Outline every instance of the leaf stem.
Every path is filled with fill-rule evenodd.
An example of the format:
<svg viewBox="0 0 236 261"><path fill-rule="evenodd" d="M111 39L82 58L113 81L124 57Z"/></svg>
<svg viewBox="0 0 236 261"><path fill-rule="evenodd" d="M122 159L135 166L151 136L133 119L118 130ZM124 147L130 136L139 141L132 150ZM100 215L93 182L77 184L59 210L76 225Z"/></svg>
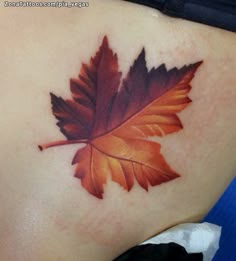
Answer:
<svg viewBox="0 0 236 261"><path fill-rule="evenodd" d="M68 145L82 143L86 143L89 141L85 139L80 139L82 140L67 140L59 141L51 142L46 144L40 145L38 145L38 147L42 152L45 149L52 147L66 145Z"/></svg>

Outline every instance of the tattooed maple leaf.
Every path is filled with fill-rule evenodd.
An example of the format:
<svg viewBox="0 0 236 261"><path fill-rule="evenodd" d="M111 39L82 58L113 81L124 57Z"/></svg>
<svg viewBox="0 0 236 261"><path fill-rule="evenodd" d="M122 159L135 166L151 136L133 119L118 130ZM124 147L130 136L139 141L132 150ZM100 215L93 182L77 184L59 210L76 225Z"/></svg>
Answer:
<svg viewBox="0 0 236 261"><path fill-rule="evenodd" d="M104 37L102 44L94 57L90 59L89 64L82 64L78 78L70 79L70 88L72 95L72 99L65 100L51 93L52 112L58 120L57 125L68 140L55 142L39 146L41 150L49 147L67 144L86 143L86 146L76 152L71 164L77 164L74 176L80 179L83 187L90 193L99 198L103 197L105 183L108 175L116 182L126 190L130 191L134 184L135 178L141 187L148 191L148 185L155 186L181 176L171 169L160 152L160 144L146 139L147 137L162 136L178 131L183 128L180 119L176 114L185 108L191 101L188 95L191 88L190 84L195 72L201 63L199 62L185 66L180 69L174 68L168 71L164 64L148 71L145 59L145 50L143 49L125 77L121 82L121 74L118 70L118 59L109 46L107 37Z"/></svg>

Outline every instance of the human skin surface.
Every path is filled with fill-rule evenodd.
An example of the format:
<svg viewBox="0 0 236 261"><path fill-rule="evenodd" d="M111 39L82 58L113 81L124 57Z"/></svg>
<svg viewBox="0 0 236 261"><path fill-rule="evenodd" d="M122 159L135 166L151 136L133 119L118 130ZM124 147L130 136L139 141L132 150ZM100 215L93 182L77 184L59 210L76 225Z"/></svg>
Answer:
<svg viewBox="0 0 236 261"><path fill-rule="evenodd" d="M81 261L97 260L110 261L125 250L178 223L199 221L215 202L235 174L236 168L236 122L235 118L236 106L236 37L233 33L207 26L165 16L153 9L121 1L101 0L91 0L89 8L78 9L74 8L8 8L0 7L0 32L1 38L0 61L0 149L0 260L16 261L52 261L56 260ZM189 95L193 102L184 110L178 114L184 126L182 130L157 140L162 145L161 152L175 172L181 173L181 178L153 187L147 192L136 184L129 193L109 179L104 187L103 201L92 196L82 188L80 180L73 177L74 168L71 164L71 159L81 145L77 144L52 148L41 153L36 145L49 141L65 139L56 126L56 121L51 112L49 93L53 92L62 97L70 97L69 78L77 76L82 62L86 63L98 48L105 34L108 36L110 45L119 58L119 68L125 76L130 66L144 46L148 68L165 63L168 69L204 60L191 83L192 89Z"/></svg>

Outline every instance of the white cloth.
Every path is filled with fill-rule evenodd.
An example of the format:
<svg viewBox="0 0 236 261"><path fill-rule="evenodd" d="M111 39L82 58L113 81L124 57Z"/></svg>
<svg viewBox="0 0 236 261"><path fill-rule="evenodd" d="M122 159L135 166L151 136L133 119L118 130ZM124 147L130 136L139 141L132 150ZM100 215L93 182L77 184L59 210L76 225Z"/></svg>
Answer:
<svg viewBox="0 0 236 261"><path fill-rule="evenodd" d="M221 227L210 223L204 222L206 223L201 223L197 224L191 223L181 224L171 228L152 238L142 243L142 244L146 244L150 243L154 244L167 243L173 242L178 244L184 247L188 253L197 253L202 252L204 257L203 261L211 261L219 247L219 243L221 232Z"/></svg>

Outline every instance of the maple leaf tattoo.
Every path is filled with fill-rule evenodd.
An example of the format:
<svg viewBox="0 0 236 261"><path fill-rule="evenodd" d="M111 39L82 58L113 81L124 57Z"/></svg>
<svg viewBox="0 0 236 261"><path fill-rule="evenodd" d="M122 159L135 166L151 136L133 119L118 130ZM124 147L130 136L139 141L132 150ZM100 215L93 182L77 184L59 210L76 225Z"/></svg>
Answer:
<svg viewBox="0 0 236 261"><path fill-rule="evenodd" d="M154 186L171 180L180 176L168 164L160 152L161 145L156 142L147 140L147 137L160 136L176 132L183 128L177 113L183 110L192 100L187 96L191 89L190 82L202 61L178 69L174 68L168 71L164 64L148 71L145 59L145 50L143 49L131 67L126 77L121 81L121 74L118 70L118 62L117 55L110 49L107 37L105 36L101 45L94 57L90 59L89 64L82 64L78 78L70 79L70 87L72 99L65 100L51 93L52 112L58 121L57 125L68 140L53 142L38 146L42 150L54 146L79 143L83 143L87 145L76 152L71 164L77 164L74 176L80 179L83 187L90 193L98 198L103 198L104 188L108 175L128 192L132 189L135 179L142 188L148 191L148 185Z"/></svg>

